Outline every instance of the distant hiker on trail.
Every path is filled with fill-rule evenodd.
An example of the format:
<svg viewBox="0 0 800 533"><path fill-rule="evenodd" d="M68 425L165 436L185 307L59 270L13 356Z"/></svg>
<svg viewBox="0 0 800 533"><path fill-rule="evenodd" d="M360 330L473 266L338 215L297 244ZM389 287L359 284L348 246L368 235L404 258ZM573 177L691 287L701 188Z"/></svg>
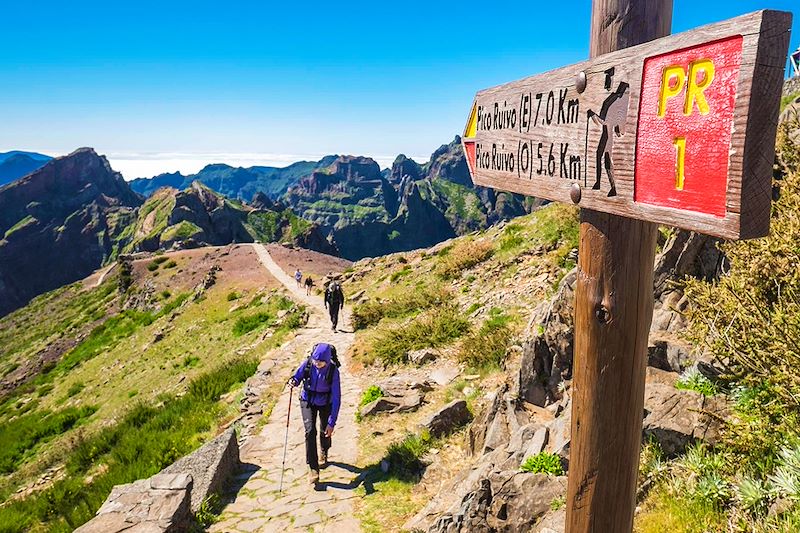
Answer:
<svg viewBox="0 0 800 533"><path fill-rule="evenodd" d="M314 285L314 283L311 277L307 276L305 279L304 285L306 289L306 295L310 295L312 289Z"/></svg>
<svg viewBox="0 0 800 533"><path fill-rule="evenodd" d="M331 446L331 439L337 419L341 402L341 392L339 366L340 366L335 347L326 343L319 343L314 346L309 357L301 363L289 382L292 387L304 384L300 397L300 403L305 432L306 460L309 467L309 482L315 485L319 482L320 465L325 466L328 460L328 452ZM320 443L321 451L318 457L316 441L317 431L316 425L319 418Z"/></svg>
<svg viewBox="0 0 800 533"><path fill-rule="evenodd" d="M302 273L298 267L295 272L294 276L296 283L298 287L301 287Z"/></svg>
<svg viewBox="0 0 800 533"><path fill-rule="evenodd" d="M340 309L344 307L344 297L338 277L332 274L329 274L330 280L326 287L324 300L325 307L329 310L333 331L336 332L338 323L338 317Z"/></svg>

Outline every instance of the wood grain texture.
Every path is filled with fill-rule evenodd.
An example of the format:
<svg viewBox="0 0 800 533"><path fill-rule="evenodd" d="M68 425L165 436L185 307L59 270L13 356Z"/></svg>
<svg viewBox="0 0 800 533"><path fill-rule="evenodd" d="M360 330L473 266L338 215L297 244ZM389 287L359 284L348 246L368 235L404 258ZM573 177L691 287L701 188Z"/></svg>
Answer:
<svg viewBox="0 0 800 533"><path fill-rule="evenodd" d="M642 425L647 344L653 309L653 268L657 228L654 223L581 208L579 256L575 298L575 341L573 365L571 440L566 517L566 532L571 533L627 533L632 531ZM594 55L609 52L617 46L634 44L663 36L671 26L672 1L595 0L593 5L591 49ZM617 25L617 32L624 32L624 39L609 31L609 25Z"/></svg>
<svg viewBox="0 0 800 533"><path fill-rule="evenodd" d="M663 37L626 49L603 54L594 59L477 92L473 107L482 111L475 137L463 139L476 150L474 180L476 184L562 202L571 202L569 190L576 181L583 187L579 206L733 239L762 236L768 233L772 155L783 70L782 58L786 55L791 14L772 11L760 11L675 35ZM724 216L634 201L634 168L643 65L646 59L669 52L708 44L734 35L743 37L727 161L727 186ZM600 141L601 129L586 112L597 113L620 82L628 83L628 111L619 135L613 135L611 153L616 195L609 196L611 184L604 178L598 191L593 188L599 160L590 152ZM657 35L664 30L661 22L650 20L661 0L643 0L607 18L595 21L601 40L615 34L613 46L628 46L637 32ZM577 93L576 77L585 71L588 85L583 93ZM647 20L640 24L632 23L641 13ZM607 82L610 68L614 69L610 88ZM674 167L663 170L668 177Z"/></svg>

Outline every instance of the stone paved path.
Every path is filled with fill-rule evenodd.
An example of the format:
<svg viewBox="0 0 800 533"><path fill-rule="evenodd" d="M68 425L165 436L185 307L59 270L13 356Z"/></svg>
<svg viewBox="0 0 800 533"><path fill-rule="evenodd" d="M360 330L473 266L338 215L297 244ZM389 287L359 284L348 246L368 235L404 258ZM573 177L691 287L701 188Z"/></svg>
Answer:
<svg viewBox="0 0 800 533"><path fill-rule="evenodd" d="M296 388L292 400L288 446L282 493L278 492L289 399L288 387L284 390L263 429L242 445L240 457L246 471L238 476L239 490L220 515L220 520L208 529L212 532L266 532L305 531L347 533L360 531L359 521L352 516L352 499L356 497L354 490L361 481L360 470L355 467L357 456L357 425L354 418L360 391L359 383L348 372L346 354L353 341L348 311L340 322L338 332L333 333L320 296L306 296L305 289L297 287L295 281L276 264L262 245L255 243L254 248L263 264L292 294L295 299L307 305L310 315L308 324L284 349L296 351L298 364L315 342L327 342L336 346L342 363L342 403L329 457L329 466L321 471L320 483L315 490L307 481L303 428Z"/></svg>

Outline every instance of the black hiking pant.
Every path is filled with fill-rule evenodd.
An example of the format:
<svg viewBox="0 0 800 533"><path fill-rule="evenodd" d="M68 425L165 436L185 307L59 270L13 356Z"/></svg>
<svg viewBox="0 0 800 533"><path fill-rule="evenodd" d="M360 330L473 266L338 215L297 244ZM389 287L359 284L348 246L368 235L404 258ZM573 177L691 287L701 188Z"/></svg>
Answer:
<svg viewBox="0 0 800 533"><path fill-rule="evenodd" d="M317 430L316 426L317 418L319 419L319 438L321 449L326 452L331 448L331 437L325 437L325 430L327 427L328 418L331 412L331 405L317 406L301 400L301 411L305 432L306 460L310 468L314 470L319 470L319 462L316 442Z"/></svg>
<svg viewBox="0 0 800 533"><path fill-rule="evenodd" d="M339 311L340 307L339 305L329 304L328 308L329 310L332 326L334 330L337 328L338 322Z"/></svg>

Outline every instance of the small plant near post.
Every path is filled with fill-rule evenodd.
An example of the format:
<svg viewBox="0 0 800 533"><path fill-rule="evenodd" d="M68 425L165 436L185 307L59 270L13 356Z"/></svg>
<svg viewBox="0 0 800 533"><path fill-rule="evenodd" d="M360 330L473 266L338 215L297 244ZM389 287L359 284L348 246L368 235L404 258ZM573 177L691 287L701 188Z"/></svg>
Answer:
<svg viewBox="0 0 800 533"><path fill-rule="evenodd" d="M541 452L533 456L528 457L519 468L524 472L537 473L542 473L559 476L564 474L561 458L559 455L546 452Z"/></svg>

